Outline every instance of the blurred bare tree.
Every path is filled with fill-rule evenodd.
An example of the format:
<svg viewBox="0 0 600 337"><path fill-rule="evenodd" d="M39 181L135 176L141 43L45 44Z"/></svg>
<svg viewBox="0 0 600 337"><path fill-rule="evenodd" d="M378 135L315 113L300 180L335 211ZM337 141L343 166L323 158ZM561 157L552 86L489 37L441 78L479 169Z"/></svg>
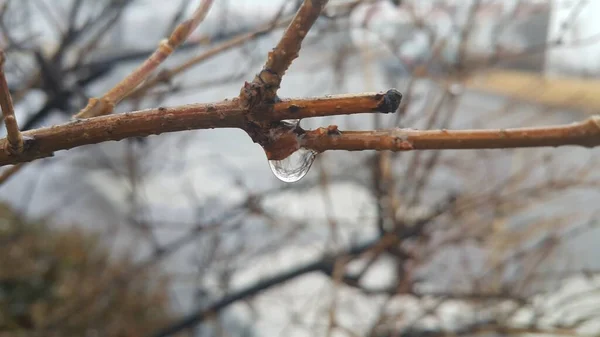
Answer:
<svg viewBox="0 0 600 337"><path fill-rule="evenodd" d="M173 314L169 312L169 303L167 281L156 268L146 270L115 283L114 278L136 267L125 257L113 257L105 245L92 235L82 233L78 228L59 231L49 229L43 222L29 223L5 205L1 205L0 216L2 222L1 239L0 295L0 336L16 336L27 335L39 328L45 336L95 335L128 336L149 333L167 323ZM84 310L73 312L58 324L52 325L46 324L70 310L72 306L80 305L80 298L94 296L95 300ZM109 291L97 292L107 283L113 283Z"/></svg>
<svg viewBox="0 0 600 337"><path fill-rule="evenodd" d="M239 130L182 132L79 147L68 152L2 170L0 194L25 219L41 219L55 229L72 222L110 245L112 253L129 255L131 261L113 268L108 262L72 267L99 276L101 286L86 292L85 282L70 281L64 286L77 295L77 301L53 310L40 324L21 326L24 335L44 334L48 327L68 327L69 319L94 326L78 319L109 299L136 300L135 293L120 294L122 283L147 278L151 284L163 273L169 275L172 308L151 323L138 327L138 316L128 319L134 330L102 330L99 335L165 336L183 332L198 336L283 335L322 335L423 337L532 334L582 336L600 336L600 280L598 212L598 150L580 147L496 149L439 145L427 151L320 152L307 177L293 184L281 184L270 174L264 151ZM420 131L435 130L442 138L456 130L492 130L506 146L517 128L564 125L563 138L582 136L567 125L583 120L599 123L592 116L600 107L598 69L600 26L594 32L595 1L450 1L330 0L305 38L299 56L286 73L277 96L286 98L396 89L404 96L395 114L337 115L333 113L299 122L304 127L332 126L307 132L316 144L332 134L366 136L346 130L392 130L368 135L384 141L392 133L396 141L378 150L419 145ZM198 10L207 1L109 0L3 0L0 25L8 82L21 131L67 121L94 97L101 98L154 53L157 44L188 18L198 18L199 27L159 67L114 105L115 119L127 111L220 100L239 96L241 83L254 77L296 13L308 1L218 0L206 14ZM134 310L153 318L159 308L145 303L143 291ZM76 253L66 249L61 257L78 259L94 245L77 243ZM0 296L1 313L11 306L6 299L21 294L9 291ZM533 139L541 133L519 129L521 140ZM23 222L0 222L0 228L26 228ZM43 263L50 253L35 254L27 263ZM1 267L24 264L6 254ZM20 241L7 235L0 251ZM315 155L309 151L298 158L311 161ZM31 286L31 280L20 280L19 287ZM243 86L251 93L256 80ZM287 112L303 108L290 103ZM324 149L340 149L331 141Z"/></svg>

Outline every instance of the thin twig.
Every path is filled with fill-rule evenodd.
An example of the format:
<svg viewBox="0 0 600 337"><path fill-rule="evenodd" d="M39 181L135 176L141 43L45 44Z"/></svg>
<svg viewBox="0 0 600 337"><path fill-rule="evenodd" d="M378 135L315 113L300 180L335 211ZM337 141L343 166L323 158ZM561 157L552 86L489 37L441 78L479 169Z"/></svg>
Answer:
<svg viewBox="0 0 600 337"><path fill-rule="evenodd" d="M152 78L149 79L130 95L138 97L142 96L151 88L160 83L169 82L175 76L186 71L191 68L203 62L228 50L265 35L275 29L287 24L291 21L291 17L281 18L285 6L281 6L280 10L269 23L251 32L239 34L224 42L206 51L201 54L191 58L178 66L171 69L165 69ZM207 36L200 40L210 40Z"/></svg>
<svg viewBox="0 0 600 337"><path fill-rule="evenodd" d="M350 259L358 257L361 254L381 244L388 246L396 243L396 238L392 235L388 235L367 243L348 248L347 250L331 256L326 256L317 260L287 271L281 273L272 277L260 280L255 283L230 294L204 308L199 309L153 335L155 337L161 337L170 336L178 332L194 326L233 304L237 302L256 295L277 286L282 285L291 280L303 275L318 272L322 272L330 276L333 274L335 262L340 258L346 258Z"/></svg>
<svg viewBox="0 0 600 337"><path fill-rule="evenodd" d="M593 116L584 121L565 125L542 127L503 129L465 130L424 130L402 129L383 131L356 131L340 132L335 125L306 132L300 139L301 146L320 152L331 150L359 151L364 150L389 150L393 151L457 149L492 149L559 146L576 145L587 147L593 147L600 146L600 116Z"/></svg>
<svg viewBox="0 0 600 337"><path fill-rule="evenodd" d="M148 89L152 88L158 84L170 81L173 77L186 71L196 65L222 53L226 51L262 36L281 24L279 22L261 28L253 32L240 34L202 53L171 69L166 69L160 72L155 76L151 78L147 81L130 95L138 97L146 93Z"/></svg>
<svg viewBox="0 0 600 337"><path fill-rule="evenodd" d="M2 115L4 118L4 123L7 130L7 141L2 148L3 148L9 153L17 154L23 152L23 138L19 129L14 113L14 109L10 92L4 70L4 66L6 58L3 50L0 50L0 106L2 110Z"/></svg>
<svg viewBox="0 0 600 337"><path fill-rule="evenodd" d="M139 67L132 73L110 90L101 98L91 98L87 106L74 117L78 118L88 118L112 113L114 106L124 98L127 94L131 92L140 84L169 56L173 53L176 48L182 44L205 18L214 0L203 0L198 7L191 18L177 26L169 38L160 42L159 46L153 54Z"/></svg>
<svg viewBox="0 0 600 337"><path fill-rule="evenodd" d="M11 178L15 174L20 171L24 164L17 164L5 170L0 173L0 186L1 186Z"/></svg>

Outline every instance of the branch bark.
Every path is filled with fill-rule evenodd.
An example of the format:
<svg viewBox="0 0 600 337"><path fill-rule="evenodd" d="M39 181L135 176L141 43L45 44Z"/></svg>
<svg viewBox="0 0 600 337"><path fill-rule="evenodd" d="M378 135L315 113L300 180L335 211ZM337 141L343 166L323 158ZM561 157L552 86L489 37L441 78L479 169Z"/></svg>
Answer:
<svg viewBox="0 0 600 337"><path fill-rule="evenodd" d="M178 25L171 34L168 39L161 41L157 50L132 73L105 94L100 98L94 98L90 99L88 105L74 117L79 118L88 118L112 113L114 106L134 90L139 85L166 59L182 44L205 18L211 7L213 0L203 0L193 14L191 18Z"/></svg>
<svg viewBox="0 0 600 337"><path fill-rule="evenodd" d="M503 129L465 130L425 130L399 129L383 131L352 131L344 132L337 130L336 126L309 131L301 136L300 146L320 152L331 150L361 151L366 150L385 150L398 151L421 150L478 149L522 148L531 147L552 147L574 145L588 147L595 147L600 145L600 116L593 116L584 121L565 125L542 127Z"/></svg>
<svg viewBox="0 0 600 337"><path fill-rule="evenodd" d="M298 57L302 42L305 37L329 0L305 0L297 12L294 18L285 31L281 39L277 45L268 55L266 63L260 73L256 75L252 83L246 83L240 93L240 103L243 107L251 109L255 106L264 103L270 103L275 101L282 78L294 59Z"/></svg>
<svg viewBox="0 0 600 337"><path fill-rule="evenodd" d="M600 117L594 116L578 123L546 127L478 130L423 130L401 129L382 131L341 131L335 126L307 131L297 127L279 125L271 132L265 150L269 159L282 159L300 147L322 152L329 150L361 151L366 150L388 150L392 151L462 149L488 149L577 145L587 147L600 146ZM52 156L54 152L106 141L118 141L126 138L196 129L229 128L239 128L251 133L254 125L247 120L247 110L241 108L237 99L217 103L198 104L169 108L159 108L73 121L65 124L23 132L24 140L23 152L18 153L0 152L0 166L30 161L40 158ZM264 110L257 110L252 114L260 114L265 121L276 122L281 120L362 113L387 113L395 110L399 101L395 89L384 93L333 96L318 98L290 99L274 104L264 106ZM0 138L0 149L9 146L9 140Z"/></svg>
<svg viewBox="0 0 600 337"><path fill-rule="evenodd" d="M107 141L116 141L132 137L141 137L157 134L196 129L227 128L239 128L247 131L252 128L247 119L248 111L240 107L238 98L217 103L197 104L168 108L151 109L127 113L110 115L74 121L65 124L23 132L25 139L22 153L0 153L0 166L30 161L40 158L52 156L54 152ZM352 95L342 95L317 98L290 99L271 105L267 105L253 113L261 114L261 118L269 123L285 119L299 119L312 117L375 112L385 113L395 111L401 97L397 91L391 90L386 93L371 93ZM274 133L270 140L271 144L277 144L280 138L274 138L278 133ZM7 139L0 139L0 148L8 145ZM299 147L298 140L292 146Z"/></svg>
<svg viewBox="0 0 600 337"><path fill-rule="evenodd" d="M6 58L3 50L0 50L0 106L2 110L2 114L7 132L7 141L0 148L5 150L9 154L18 154L23 151L23 138L18 126L17 121L15 117L13 104L8 84L5 76L4 67Z"/></svg>

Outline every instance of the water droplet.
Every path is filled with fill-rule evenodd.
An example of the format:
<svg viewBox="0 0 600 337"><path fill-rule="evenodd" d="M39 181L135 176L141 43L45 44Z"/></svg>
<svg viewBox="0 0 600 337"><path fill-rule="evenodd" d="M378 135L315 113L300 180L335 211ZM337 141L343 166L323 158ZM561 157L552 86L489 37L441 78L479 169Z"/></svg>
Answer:
<svg viewBox="0 0 600 337"><path fill-rule="evenodd" d="M300 121L300 119L288 119L286 120L282 120L283 123L294 127L299 125Z"/></svg>
<svg viewBox="0 0 600 337"><path fill-rule="evenodd" d="M289 183L296 182L303 178L308 173L317 154L317 152L309 149L301 148L286 158L282 160L269 160L269 164L272 171L275 176L282 181Z"/></svg>

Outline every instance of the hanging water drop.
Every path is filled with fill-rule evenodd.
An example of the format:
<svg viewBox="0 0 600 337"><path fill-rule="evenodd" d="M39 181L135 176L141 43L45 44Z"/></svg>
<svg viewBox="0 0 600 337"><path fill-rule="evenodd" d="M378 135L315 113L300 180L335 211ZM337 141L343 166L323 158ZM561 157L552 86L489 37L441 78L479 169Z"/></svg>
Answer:
<svg viewBox="0 0 600 337"><path fill-rule="evenodd" d="M299 181L301 179L307 174L315 159L317 154L315 151L303 148L299 149L283 160L269 160L269 164L272 171L275 176L282 181L290 183Z"/></svg>
<svg viewBox="0 0 600 337"><path fill-rule="evenodd" d="M299 126L300 120L301 119L288 119L286 120L282 120L281 122L285 124L287 124L294 127Z"/></svg>

